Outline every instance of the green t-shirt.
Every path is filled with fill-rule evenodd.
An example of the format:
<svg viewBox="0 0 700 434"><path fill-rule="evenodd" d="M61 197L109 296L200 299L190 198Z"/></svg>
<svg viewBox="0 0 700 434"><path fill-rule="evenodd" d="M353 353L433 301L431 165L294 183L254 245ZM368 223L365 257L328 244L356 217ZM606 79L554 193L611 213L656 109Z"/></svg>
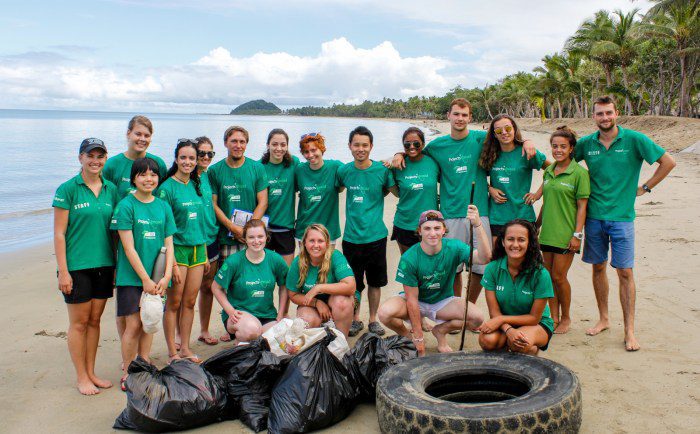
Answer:
<svg viewBox="0 0 700 434"><path fill-rule="evenodd" d="M68 225L65 232L67 265L69 271L80 270L114 265L112 235L109 228L111 218L118 201L118 195L116 187L110 182L102 178L103 185L97 197L85 183L80 173L59 186L53 200L53 207L68 210Z"/></svg>
<svg viewBox="0 0 700 434"><path fill-rule="evenodd" d="M507 256L488 263L485 269L481 283L486 291L495 291L500 310L503 315L514 316L529 314L535 299L546 299L554 297L552 282L549 273L544 266L531 273L521 273L513 280L507 266ZM546 303L539 323L553 333L554 326L549 307Z"/></svg>
<svg viewBox="0 0 700 434"><path fill-rule="evenodd" d="M130 183L130 176L134 160L127 158L123 152L108 159L105 164L102 173L104 177L115 185L118 189L119 199L123 199L128 194L134 193L135 189ZM146 157L153 159L158 164L160 180L164 179L167 173L167 168L163 160L159 157L146 152Z"/></svg>
<svg viewBox="0 0 700 434"><path fill-rule="evenodd" d="M371 165L365 169L358 169L353 161L344 165L337 171L337 185L346 187L347 191L346 202L346 219L343 240L355 244L364 244L379 240L387 237L388 231L383 221L384 207L384 191L395 184L390 171L381 162L371 161Z"/></svg>
<svg viewBox="0 0 700 434"><path fill-rule="evenodd" d="M215 281L225 289L228 301L235 309L245 311L258 318L277 318L277 310L274 305L274 290L276 285L280 287L285 285L288 269L287 265L281 256L273 251L265 249L265 256L262 262L255 264L251 263L246 256L246 251L242 250L228 257L217 273ZM223 309L221 315L224 323L228 320L229 316Z"/></svg>
<svg viewBox="0 0 700 434"><path fill-rule="evenodd" d="M293 229L295 220L295 194L294 175L296 166L299 164L299 160L296 156L292 156L292 163L286 168L283 163L278 164L268 163L262 165L265 169L269 183L268 196L268 208L267 213L270 219L270 224L289 229Z"/></svg>
<svg viewBox="0 0 700 434"><path fill-rule="evenodd" d="M645 161L649 164L656 162L666 151L645 135L639 132L618 126L618 134L608 149L599 142L599 132L591 134L580 139L574 149L576 161L585 160L590 176L591 192L587 208L587 217L600 220L621 221L633 221L635 217L634 207L642 162Z"/></svg>
<svg viewBox="0 0 700 434"><path fill-rule="evenodd" d="M467 209L472 182L475 181L474 203L477 207L481 216L488 216L488 189L486 173L478 163L487 131L477 130L471 130L465 139L455 140L448 135L436 138L426 146L423 152L433 158L437 163L441 171L440 186L440 209L446 219L466 217Z"/></svg>
<svg viewBox="0 0 700 434"><path fill-rule="evenodd" d="M553 164L546 169L543 176L543 185L542 224L539 238L540 244L563 248L567 248L576 226L577 200L590 197L590 184L588 172L575 161L571 161L566 170L555 177L554 173L557 163Z"/></svg>
<svg viewBox="0 0 700 434"><path fill-rule="evenodd" d="M489 216L490 224L503 225L514 219L519 218L534 222L536 218L533 206L524 203L523 196L530 192L533 170L540 170L546 160L546 156L541 151L536 151L536 155L529 160L522 153L522 147L516 146L514 150L500 153L489 173L491 186L501 190L508 200L502 204L498 204L491 197L489 203Z"/></svg>
<svg viewBox="0 0 700 434"><path fill-rule="evenodd" d="M202 196L204 208L205 226L205 230L207 241L205 242L209 245L216 241L218 235L219 229L218 221L217 221L212 199L212 189L207 172L202 172L200 175L200 189Z"/></svg>
<svg viewBox="0 0 700 434"><path fill-rule="evenodd" d="M177 230L172 211L166 202L156 197L149 203L140 202L134 195L128 195L118 203L109 229L116 230L132 230L135 249L146 271L150 275L158 254L163 246L166 238L175 234ZM142 281L133 269L125 254L121 239L118 246L116 274L116 286L142 286Z"/></svg>
<svg viewBox="0 0 700 434"><path fill-rule="evenodd" d="M311 290L316 284L318 276L318 267L310 265L306 278L303 285L297 286L300 275L299 270L299 257L296 256L290 266L286 281L286 286L288 290L304 294ZM355 276L344 255L339 250L334 250L331 256L331 262L329 271L325 282L330 284L339 282L343 279L348 277Z"/></svg>
<svg viewBox="0 0 700 434"><path fill-rule="evenodd" d="M228 165L225 158L211 166L208 171L209 180L212 188L213 194L217 195L217 205L230 219L235 209L244 210L252 213L257 205L257 194L268 187L268 182L265 170L260 163L246 157L243 163L239 168L233 168ZM224 245L232 245L236 244L235 240L229 236L229 230L222 225L219 230L219 242Z"/></svg>
<svg viewBox="0 0 700 434"><path fill-rule="evenodd" d="M332 241L340 238L341 234L339 220L338 190L336 184L336 173L343 163L337 160L324 160L323 166L317 170L311 169L309 163L302 163L297 166L295 172L295 190L299 192L299 198L297 210L297 219L295 229L295 237L301 239L307 226L313 223L323 224L328 230Z"/></svg>
<svg viewBox="0 0 700 434"><path fill-rule="evenodd" d="M173 238L174 244L185 246L198 246L206 243L207 241L205 209L203 196L197 194L194 182L190 181L185 185L174 178L170 177L162 183L158 190L157 196L164 201L171 207L177 228L177 231Z"/></svg>
<svg viewBox="0 0 700 434"><path fill-rule="evenodd" d="M425 155L418 161L405 160L406 166L403 170L392 169L392 174L399 191L399 199L394 219L394 225L402 229L412 231L417 229L420 215L424 210L438 210L437 186L440 172L437 163L430 157Z"/></svg>
<svg viewBox="0 0 700 434"><path fill-rule="evenodd" d="M460 240L443 238L441 251L433 255L426 254L418 243L409 248L400 258L395 281L408 286L418 288L418 300L425 303L434 304L454 295L453 285L457 267L462 263L468 263L470 250L470 246Z"/></svg>

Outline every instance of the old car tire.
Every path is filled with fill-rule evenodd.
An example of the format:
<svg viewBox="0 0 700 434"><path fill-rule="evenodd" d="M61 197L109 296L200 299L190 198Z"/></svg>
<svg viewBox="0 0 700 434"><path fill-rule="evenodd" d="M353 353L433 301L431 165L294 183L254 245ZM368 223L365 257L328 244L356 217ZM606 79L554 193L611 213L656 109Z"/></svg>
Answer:
<svg viewBox="0 0 700 434"><path fill-rule="evenodd" d="M570 433L579 431L582 414L581 388L577 376L564 366L544 358L508 353L460 353L433 355L407 361L388 370L379 380L376 391L376 403L380 428L383 433L509 432L556 433Z"/></svg>

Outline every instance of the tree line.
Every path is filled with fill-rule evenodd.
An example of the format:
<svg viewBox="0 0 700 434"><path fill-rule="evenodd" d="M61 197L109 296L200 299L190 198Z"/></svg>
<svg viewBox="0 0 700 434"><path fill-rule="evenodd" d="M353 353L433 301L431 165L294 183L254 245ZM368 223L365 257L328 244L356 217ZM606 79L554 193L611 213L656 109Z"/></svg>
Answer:
<svg viewBox="0 0 700 434"><path fill-rule="evenodd" d="M696 74L700 56L700 0L653 0L654 6L645 14L640 14L637 8L629 12L600 10L592 17L584 21L573 35L568 38L562 51L544 56L541 64L531 72L519 72L500 79L497 83L478 88L466 89L458 85L442 96L420 97L416 96L403 100L385 98L380 101L365 101L360 104L334 104L329 107L310 106L290 109L285 112L290 115L317 116L427 118L444 118L452 98L463 97L470 100L475 120L489 120L497 113L506 113L516 117L542 117L553 118L590 116L594 99L601 94L611 94L617 98L620 112L627 115L664 115L690 117L700 117L700 77Z"/></svg>

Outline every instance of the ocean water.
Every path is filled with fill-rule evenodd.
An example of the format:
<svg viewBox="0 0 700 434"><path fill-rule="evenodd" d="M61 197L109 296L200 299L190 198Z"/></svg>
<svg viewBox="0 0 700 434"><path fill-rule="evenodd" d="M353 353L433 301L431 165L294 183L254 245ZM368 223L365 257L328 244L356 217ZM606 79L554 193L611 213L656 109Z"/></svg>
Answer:
<svg viewBox="0 0 700 434"><path fill-rule="evenodd" d="M126 148L126 130L129 119L137 113L16 110L0 110L0 144L2 151L1 167L4 174L0 187L0 253L51 240L53 215L51 205L56 188L79 171L78 146L85 137L98 137L106 143L110 156L123 152ZM230 125L241 125L250 132L250 141L245 155L258 160L264 151L268 132L274 128L284 128L290 136L290 151L303 161L298 148L298 141L301 135L308 132L320 132L326 137L327 151L324 158L352 161L352 157L347 147L349 132L358 125L366 125L374 135L373 159L384 159L401 149L401 133L411 124L407 123L360 119L277 116L239 116L208 114L160 114L138 113L147 115L154 123L154 132L149 151L163 158L168 166L172 163L175 144L179 138L206 135L211 139L217 153L215 161L225 158L226 150L223 145L223 133ZM431 132L426 130L426 141Z"/></svg>

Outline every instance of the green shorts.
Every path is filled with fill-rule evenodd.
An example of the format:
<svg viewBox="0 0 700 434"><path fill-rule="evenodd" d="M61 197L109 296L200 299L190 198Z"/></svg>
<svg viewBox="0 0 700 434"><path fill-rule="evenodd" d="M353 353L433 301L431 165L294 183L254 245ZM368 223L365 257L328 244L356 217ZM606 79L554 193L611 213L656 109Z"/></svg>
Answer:
<svg viewBox="0 0 700 434"><path fill-rule="evenodd" d="M189 268L205 264L207 261L207 247L205 243L197 246L191 246L175 245L174 248L175 260L178 265L185 266Z"/></svg>

